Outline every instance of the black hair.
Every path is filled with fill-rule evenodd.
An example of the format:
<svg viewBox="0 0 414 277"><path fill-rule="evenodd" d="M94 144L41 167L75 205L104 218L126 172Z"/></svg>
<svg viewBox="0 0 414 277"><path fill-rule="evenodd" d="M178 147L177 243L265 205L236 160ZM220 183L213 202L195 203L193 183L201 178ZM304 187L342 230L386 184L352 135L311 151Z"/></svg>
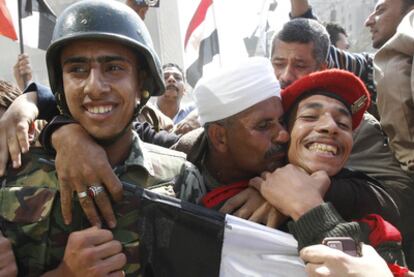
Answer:
<svg viewBox="0 0 414 277"><path fill-rule="evenodd" d="M184 82L185 80L185 75L183 69L178 65L174 63L167 63L162 66L163 71L166 68L172 68L170 67L178 69L183 77Z"/></svg>
<svg viewBox="0 0 414 277"><path fill-rule="evenodd" d="M325 27L330 37L330 41L332 45L336 45L337 41L339 40L339 36L341 33L345 35L346 36L348 36L346 30L340 25L336 23L330 22L328 23L326 23Z"/></svg>
<svg viewBox="0 0 414 277"><path fill-rule="evenodd" d="M165 71L163 70L169 67L173 67L178 69L183 77L183 81L185 82L185 77L183 69L177 64L175 63L167 63L162 66L162 70Z"/></svg>
<svg viewBox="0 0 414 277"><path fill-rule="evenodd" d="M402 2L402 14L406 14L407 13L411 10L414 9L414 0L401 0Z"/></svg>
<svg viewBox="0 0 414 277"><path fill-rule="evenodd" d="M296 18L285 23L281 31L273 38L272 45L272 56L274 51L276 42L278 40L289 43L308 43L312 42L314 46L313 54L316 61L320 64L326 62L327 57L330 44L329 35L326 30L324 26L315 20L302 18Z"/></svg>

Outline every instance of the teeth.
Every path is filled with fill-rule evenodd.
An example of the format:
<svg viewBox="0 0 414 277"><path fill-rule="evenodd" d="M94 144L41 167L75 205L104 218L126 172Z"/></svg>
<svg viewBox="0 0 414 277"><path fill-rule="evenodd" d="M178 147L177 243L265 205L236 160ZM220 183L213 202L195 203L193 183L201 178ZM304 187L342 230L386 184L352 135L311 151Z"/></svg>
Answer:
<svg viewBox="0 0 414 277"><path fill-rule="evenodd" d="M112 110L112 106L110 105L106 105L108 106L101 106L89 107L87 108L88 112L95 114L101 114L106 113Z"/></svg>
<svg viewBox="0 0 414 277"><path fill-rule="evenodd" d="M317 143L313 143L309 148L310 151L325 153L330 153L334 155L336 155L337 151L337 147L330 145Z"/></svg>

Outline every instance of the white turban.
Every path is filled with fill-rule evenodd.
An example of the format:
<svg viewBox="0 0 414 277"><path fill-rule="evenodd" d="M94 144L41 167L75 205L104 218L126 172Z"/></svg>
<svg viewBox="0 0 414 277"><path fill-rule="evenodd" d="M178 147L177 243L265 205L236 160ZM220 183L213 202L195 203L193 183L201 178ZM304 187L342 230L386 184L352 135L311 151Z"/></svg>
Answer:
<svg viewBox="0 0 414 277"><path fill-rule="evenodd" d="M274 74L273 68L269 60L263 57L255 57L247 59L241 63L227 68L223 68L212 74L201 79L197 84L194 90L194 95L199 114L201 124L217 121L231 116L243 111L260 102L275 96L280 97L280 86Z"/></svg>

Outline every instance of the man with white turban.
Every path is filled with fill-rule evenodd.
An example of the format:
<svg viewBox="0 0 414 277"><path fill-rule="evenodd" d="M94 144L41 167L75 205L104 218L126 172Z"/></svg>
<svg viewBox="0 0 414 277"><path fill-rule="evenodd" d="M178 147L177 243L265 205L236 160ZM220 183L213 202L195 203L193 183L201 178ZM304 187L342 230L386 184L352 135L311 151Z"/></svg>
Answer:
<svg viewBox="0 0 414 277"><path fill-rule="evenodd" d="M201 79L194 90L194 94L201 123L204 127L204 133L202 129L197 131L198 139L189 154L188 159L197 163L198 168L202 169L205 183L208 189L213 194L209 194L202 200L205 206L211 208L219 208L224 201L245 189L249 179L259 175L264 171L271 171L285 164L285 144L289 141L289 136L283 124L283 111L280 95L280 86L274 75L272 66L268 59L260 57L254 57L246 60L237 65L221 69L214 74ZM246 215L247 209L241 209L237 215L247 218L256 216L252 214ZM224 188L224 192L220 189L214 190L219 187Z"/></svg>
<svg viewBox="0 0 414 277"><path fill-rule="evenodd" d="M224 213L229 213L274 227L280 226L282 220L279 213L275 211L274 207L263 199L251 188L246 188L251 178L258 176L267 171L271 172L286 165L286 145L289 140L289 135L284 126L284 111L281 105L280 90L270 62L266 58L256 57L245 60L237 65L223 69L201 79L194 90L194 94L201 122L204 127L185 135L180 141L179 146L193 145L185 150L187 159L196 165L202 174L208 193L200 200L205 207L217 209ZM377 182L366 178L361 174L350 178L340 184L332 185L324 200L333 204L340 214L348 220L353 216L363 217L368 213L377 213L394 223L398 223L396 207L393 201ZM329 176L321 174L318 178L307 179L306 186L324 187L329 186Z"/></svg>

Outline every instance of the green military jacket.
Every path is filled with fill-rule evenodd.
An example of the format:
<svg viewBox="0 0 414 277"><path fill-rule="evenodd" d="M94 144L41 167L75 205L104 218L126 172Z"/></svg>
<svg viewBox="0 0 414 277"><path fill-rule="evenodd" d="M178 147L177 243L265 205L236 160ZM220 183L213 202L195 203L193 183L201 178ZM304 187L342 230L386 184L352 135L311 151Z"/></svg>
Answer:
<svg viewBox="0 0 414 277"><path fill-rule="evenodd" d="M46 154L43 149L35 148L22 157L22 167L17 170L10 169L5 177L1 178L0 199L0 230L11 240L18 265L19 276L38 276L57 267L63 258L66 242L70 233L90 227L76 197L73 201L73 222L69 225L64 224L60 209L59 190L59 184L55 169L50 162L54 157ZM187 162L183 153L148 144L142 143L135 132L131 152L124 164L113 169L121 180L145 188L168 194L174 194L181 199L196 202L206 192L198 171L191 163ZM114 238L122 243L124 252L127 257L126 274L130 276L137 276L140 268L138 251L139 241L137 229L139 202L131 193L125 191L123 201L112 205L117 218L117 227L113 230Z"/></svg>

